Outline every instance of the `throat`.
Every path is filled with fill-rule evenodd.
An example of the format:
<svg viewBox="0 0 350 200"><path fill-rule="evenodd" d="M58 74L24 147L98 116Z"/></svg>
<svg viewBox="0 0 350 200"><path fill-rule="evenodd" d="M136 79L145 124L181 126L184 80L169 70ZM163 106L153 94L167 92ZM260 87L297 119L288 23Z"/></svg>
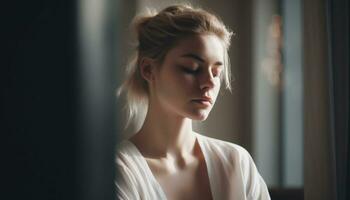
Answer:
<svg viewBox="0 0 350 200"><path fill-rule="evenodd" d="M165 133L161 134L156 134L153 132L146 131L141 129L141 130L129 139L138 149L144 157L155 159L159 159L164 160L168 162L173 162L180 163L180 166L182 165L181 163L186 162L196 153L195 148L196 144L196 135L192 131L187 133L183 133L177 136L170 136Z"/></svg>

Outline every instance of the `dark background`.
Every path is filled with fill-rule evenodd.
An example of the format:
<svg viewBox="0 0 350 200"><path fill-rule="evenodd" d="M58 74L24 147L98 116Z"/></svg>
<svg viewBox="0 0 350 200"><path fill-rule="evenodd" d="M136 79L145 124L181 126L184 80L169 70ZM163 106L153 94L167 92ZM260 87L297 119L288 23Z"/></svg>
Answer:
<svg viewBox="0 0 350 200"><path fill-rule="evenodd" d="M33 199L40 200L63 199L67 200L114 199L114 151L116 140L117 120L114 115L116 107L114 92L116 85L114 74L111 70L114 65L107 61L114 60L114 48L106 48L109 53L104 59L105 65L98 63L90 65L97 69L97 76L103 76L102 85L103 93L90 92L96 85L83 82L83 78L85 67L81 63L81 53L78 21L79 17L78 1L72 0L47 1L42 0L31 1L8 1L1 5L1 31L2 35L1 45L2 49L1 70L1 125L0 129L1 137L1 186L0 199ZM115 31L108 31L112 36ZM98 72L102 70L105 74ZM98 98L98 102L93 101Z"/></svg>
<svg viewBox="0 0 350 200"><path fill-rule="evenodd" d="M77 199L76 163L77 139L76 114L77 92L76 83L77 67L76 12L76 1L43 1L9 1L2 7L5 21L2 31L5 35L2 44L5 54L1 66L1 85L3 86L1 94L1 113L2 117L1 134L5 143L3 151L5 158L1 163L5 166L4 175L1 179L3 191L1 195L5 195L2 199Z"/></svg>
<svg viewBox="0 0 350 200"><path fill-rule="evenodd" d="M77 122L78 112L78 60L76 12L77 2L73 0L63 0L55 1L35 0L33 1L8 1L2 5L2 24L1 31L3 35L1 45L3 50L1 62L1 114L2 120L1 131L3 152L5 159L1 160L1 165L6 168L2 171L1 179L2 185L1 199L79 199L78 168L77 157L79 142Z"/></svg>

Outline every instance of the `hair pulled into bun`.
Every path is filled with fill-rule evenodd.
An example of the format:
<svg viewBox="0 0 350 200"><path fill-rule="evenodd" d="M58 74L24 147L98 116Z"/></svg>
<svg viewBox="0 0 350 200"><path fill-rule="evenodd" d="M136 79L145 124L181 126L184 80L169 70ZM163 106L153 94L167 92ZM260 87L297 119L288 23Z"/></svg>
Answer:
<svg viewBox="0 0 350 200"><path fill-rule="evenodd" d="M139 63L142 58L146 57L154 59L161 63L169 50L174 47L179 40L192 35L201 34L212 34L218 37L225 49L224 62L224 69L222 79L225 83L226 88L231 90L231 75L228 54L231 38L233 34L218 17L211 13L200 8L194 8L189 5L172 5L158 12L150 10L146 13L135 17L131 25L136 44L134 52L129 62L126 67L126 78L123 84L118 90L118 96L124 91L127 96L128 117L126 127L135 117L144 117L148 106L148 95L149 95L147 82L142 78L139 67Z"/></svg>

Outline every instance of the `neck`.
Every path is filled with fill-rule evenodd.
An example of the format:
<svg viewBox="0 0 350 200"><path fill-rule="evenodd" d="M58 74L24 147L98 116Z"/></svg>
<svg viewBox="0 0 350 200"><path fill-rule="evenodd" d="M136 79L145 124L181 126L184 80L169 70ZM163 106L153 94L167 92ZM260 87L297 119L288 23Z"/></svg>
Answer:
<svg viewBox="0 0 350 200"><path fill-rule="evenodd" d="M185 118L168 111L166 111L158 106L154 106L150 104L144 123L142 127L139 132L134 135L130 140L136 144L139 148L145 157L160 158L177 157L181 157L187 155L192 154L195 142L195 136L192 131L192 120L188 118Z"/></svg>

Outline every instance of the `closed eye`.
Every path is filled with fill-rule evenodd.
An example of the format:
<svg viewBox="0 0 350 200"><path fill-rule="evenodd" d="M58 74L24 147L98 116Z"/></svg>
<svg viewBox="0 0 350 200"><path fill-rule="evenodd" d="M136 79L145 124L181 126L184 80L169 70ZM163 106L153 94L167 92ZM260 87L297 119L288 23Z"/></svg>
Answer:
<svg viewBox="0 0 350 200"><path fill-rule="evenodd" d="M186 67L182 67L182 69L185 73L190 74L195 74L199 73L200 69L199 68L195 69L193 69Z"/></svg>

